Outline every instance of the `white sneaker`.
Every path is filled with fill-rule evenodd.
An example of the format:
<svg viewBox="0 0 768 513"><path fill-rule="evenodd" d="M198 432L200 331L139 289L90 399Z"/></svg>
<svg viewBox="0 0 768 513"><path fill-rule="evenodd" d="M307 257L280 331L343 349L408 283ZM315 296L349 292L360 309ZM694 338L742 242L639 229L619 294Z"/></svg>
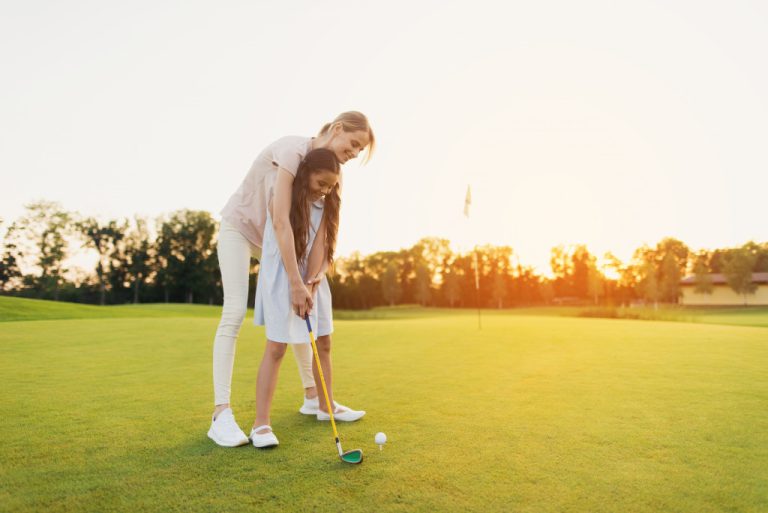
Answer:
<svg viewBox="0 0 768 513"><path fill-rule="evenodd" d="M359 411L353 410L343 405L338 404L334 400L335 408L333 415L335 421L340 421L351 422L356 421L363 417L366 413L363 409ZM331 416L327 413L319 410L316 415L318 421L329 421Z"/></svg>
<svg viewBox="0 0 768 513"><path fill-rule="evenodd" d="M304 404L300 407L299 412L306 415L311 415L315 416L319 411L319 395L314 398L310 399L304 397ZM334 400L334 405L338 408L343 406L338 403Z"/></svg>
<svg viewBox="0 0 768 513"><path fill-rule="evenodd" d="M270 425L263 425L252 429L250 436L253 445L258 448L265 448L279 445L279 441L272 431ZM259 434L255 432L264 429L269 429L268 433Z"/></svg>
<svg viewBox="0 0 768 513"><path fill-rule="evenodd" d="M300 407L299 412L306 415L316 415L319 410L319 397L316 396L315 398L311 399L304 397L304 401L302 406Z"/></svg>
<svg viewBox="0 0 768 513"><path fill-rule="evenodd" d="M249 442L248 438L239 427L236 422L231 408L226 408L219 413L212 421L211 426L208 432L208 437L221 446L226 447L235 447L244 445Z"/></svg>

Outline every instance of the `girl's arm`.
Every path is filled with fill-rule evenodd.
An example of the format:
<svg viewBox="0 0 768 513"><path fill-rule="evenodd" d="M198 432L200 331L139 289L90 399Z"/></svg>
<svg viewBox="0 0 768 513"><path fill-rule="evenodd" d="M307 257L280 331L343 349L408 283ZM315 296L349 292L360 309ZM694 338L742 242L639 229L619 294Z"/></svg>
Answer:
<svg viewBox="0 0 768 513"><path fill-rule="evenodd" d="M306 285L310 287L310 293L313 294L328 266L328 261L325 246L325 215L323 215L316 235L308 257L306 279Z"/></svg>
<svg viewBox="0 0 768 513"><path fill-rule="evenodd" d="M306 314L313 306L312 298L300 275L295 250L293 233L290 221L291 196L294 177L291 173L282 168L278 168L273 199L269 206L271 213L279 251L290 281L291 293L291 300L293 309L300 317L304 318Z"/></svg>

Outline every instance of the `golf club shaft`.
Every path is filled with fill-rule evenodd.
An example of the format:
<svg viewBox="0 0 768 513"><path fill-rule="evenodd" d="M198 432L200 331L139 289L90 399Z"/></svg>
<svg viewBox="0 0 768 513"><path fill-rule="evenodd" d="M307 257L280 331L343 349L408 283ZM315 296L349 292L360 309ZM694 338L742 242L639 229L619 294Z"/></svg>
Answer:
<svg viewBox="0 0 768 513"><path fill-rule="evenodd" d="M335 438L335 442L340 456L343 454L333 414L334 408L331 404L327 390L320 359L316 344L316 343L309 317L308 315L305 319L307 326L311 343L321 382L322 388L327 406Z"/></svg>

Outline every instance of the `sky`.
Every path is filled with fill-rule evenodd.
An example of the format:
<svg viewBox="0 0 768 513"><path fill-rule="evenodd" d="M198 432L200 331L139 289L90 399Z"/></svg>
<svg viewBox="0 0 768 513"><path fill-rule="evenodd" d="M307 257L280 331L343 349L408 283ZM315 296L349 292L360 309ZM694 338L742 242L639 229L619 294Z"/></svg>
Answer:
<svg viewBox="0 0 768 513"><path fill-rule="evenodd" d="M379 145L369 165L346 164L338 256L409 247L425 235L450 239L460 251L478 244L511 245L522 263L546 272L552 246L584 243L597 256L609 250L626 261L634 249L672 235L696 249L739 245L749 240L768 241L765 207L768 188L768 64L768 4L763 2L615 1L468 2L436 1L405 2L309 1L253 2L136 1L0 2L0 167L2 232L35 199L58 201L66 209L101 218L155 216L186 208L219 212L263 147L285 135L313 135L340 112L359 109L369 117ZM473 187L470 219L462 216L467 185Z"/></svg>

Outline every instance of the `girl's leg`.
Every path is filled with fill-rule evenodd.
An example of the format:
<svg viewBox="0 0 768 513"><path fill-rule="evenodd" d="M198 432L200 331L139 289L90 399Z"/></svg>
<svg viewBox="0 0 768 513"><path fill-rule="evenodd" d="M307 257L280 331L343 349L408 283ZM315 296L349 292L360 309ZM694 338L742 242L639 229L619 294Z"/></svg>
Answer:
<svg viewBox="0 0 768 513"><path fill-rule="evenodd" d="M314 358L312 353L311 344L291 344L292 351L296 360L300 376L305 393L305 398L312 399L318 396L313 373L313 362Z"/></svg>
<svg viewBox="0 0 768 513"><path fill-rule="evenodd" d="M328 394L328 400L333 404L332 371L331 357L330 353L331 349L331 340L330 335L317 337L316 342L319 358L321 362L323 374ZM319 407L321 411L328 413L328 406L325 397L322 393L322 390L319 390ZM318 387L322 387L320 377L315 359L313 357L313 373ZM311 348L311 344L304 344L307 346Z"/></svg>
<svg viewBox="0 0 768 513"><path fill-rule="evenodd" d="M235 228L223 221L220 229L217 247L224 294L224 301L221 318L215 337L213 351L213 379L215 399L215 415L229 406L232 375L237 337L246 313L251 252L250 243Z"/></svg>
<svg viewBox="0 0 768 513"><path fill-rule="evenodd" d="M260 366L257 379L256 390L256 417L253 428L264 425L270 425L270 411L278 376L280 364L286 351L286 344L273 342L268 340L266 344L264 354ZM262 434L268 432L266 429L256 433Z"/></svg>

